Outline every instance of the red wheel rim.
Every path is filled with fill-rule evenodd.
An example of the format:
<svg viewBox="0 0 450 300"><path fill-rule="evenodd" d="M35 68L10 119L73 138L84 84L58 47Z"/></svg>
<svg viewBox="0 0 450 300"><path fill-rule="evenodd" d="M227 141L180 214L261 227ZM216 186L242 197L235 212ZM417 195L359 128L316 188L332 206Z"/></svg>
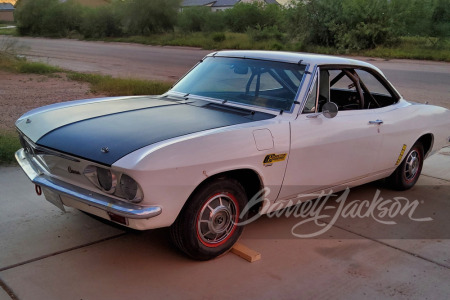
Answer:
<svg viewBox="0 0 450 300"><path fill-rule="evenodd" d="M204 245L208 247L217 247L223 244L230 239L237 227L239 212L239 206L235 196L227 192L223 192L212 195L204 204L197 215L196 222L196 227L198 240Z"/></svg>

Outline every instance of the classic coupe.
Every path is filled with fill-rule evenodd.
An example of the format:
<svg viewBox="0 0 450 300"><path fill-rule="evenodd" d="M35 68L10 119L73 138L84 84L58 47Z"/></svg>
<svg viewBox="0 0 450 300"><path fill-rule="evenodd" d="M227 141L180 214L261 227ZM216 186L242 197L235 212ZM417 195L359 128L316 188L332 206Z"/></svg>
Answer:
<svg viewBox="0 0 450 300"><path fill-rule="evenodd" d="M402 190L410 189L418 181L424 159L450 143L450 111L445 108L405 101L376 66L361 61L328 56L297 53L260 51L222 51L208 54L164 95L104 98L59 103L35 109L23 115L15 122L23 148L17 151L16 159L35 186L36 192L63 210L66 205L122 225L139 230L169 227L172 241L181 250L193 259L208 260L227 252L239 238L248 215L248 202L263 190L267 191L258 211L270 212L263 207L278 203L298 203L291 200L327 189L335 192L354 186L384 178L391 188Z"/></svg>

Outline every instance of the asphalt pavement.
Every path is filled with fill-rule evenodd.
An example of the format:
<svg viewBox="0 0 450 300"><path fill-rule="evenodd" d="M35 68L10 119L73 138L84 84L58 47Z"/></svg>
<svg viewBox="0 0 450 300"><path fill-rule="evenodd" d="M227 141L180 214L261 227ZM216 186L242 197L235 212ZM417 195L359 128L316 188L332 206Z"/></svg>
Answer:
<svg viewBox="0 0 450 300"><path fill-rule="evenodd" d="M82 41L71 39L54 39L23 37L12 37L0 36L0 41L7 39L15 42L18 53L25 55L27 58L59 66L71 70L83 72L92 72L128 78L137 78L168 81L173 82L177 80L206 55L215 51L189 47L153 46L127 43ZM425 102L450 108L450 63L429 61L392 59L388 60L376 58L360 57L349 57L369 62L380 68L403 96L410 101Z"/></svg>

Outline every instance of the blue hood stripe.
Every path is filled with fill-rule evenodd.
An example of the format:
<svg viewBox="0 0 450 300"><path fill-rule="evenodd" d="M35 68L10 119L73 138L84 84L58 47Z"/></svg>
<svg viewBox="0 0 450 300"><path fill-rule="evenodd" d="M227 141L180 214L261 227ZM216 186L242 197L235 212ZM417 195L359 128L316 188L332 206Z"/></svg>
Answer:
<svg viewBox="0 0 450 300"><path fill-rule="evenodd" d="M172 138L206 130L266 119L273 118L275 115L248 112L248 115L227 110L209 109L208 105L200 106L181 104L174 104L168 101L171 105L163 105L101 116L75 122L58 128L46 134L37 141L38 145L50 148L71 155L106 165L111 165L120 158L136 150L149 145ZM102 148L109 148L107 153L101 152Z"/></svg>

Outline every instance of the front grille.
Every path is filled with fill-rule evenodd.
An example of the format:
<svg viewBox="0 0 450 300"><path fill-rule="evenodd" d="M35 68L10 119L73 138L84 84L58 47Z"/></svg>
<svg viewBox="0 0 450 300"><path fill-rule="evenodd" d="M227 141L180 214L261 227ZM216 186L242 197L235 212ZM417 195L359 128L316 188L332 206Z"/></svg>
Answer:
<svg viewBox="0 0 450 300"><path fill-rule="evenodd" d="M19 139L21 144L25 151L26 152L32 155L50 155L59 157L72 161L79 162L79 160L73 157L64 154L57 151L53 150L37 145L36 145L32 142L24 135L20 132L19 133Z"/></svg>
<svg viewBox="0 0 450 300"><path fill-rule="evenodd" d="M19 140L21 145L27 153L34 155L35 153L35 146L25 138L23 134L19 132Z"/></svg>

